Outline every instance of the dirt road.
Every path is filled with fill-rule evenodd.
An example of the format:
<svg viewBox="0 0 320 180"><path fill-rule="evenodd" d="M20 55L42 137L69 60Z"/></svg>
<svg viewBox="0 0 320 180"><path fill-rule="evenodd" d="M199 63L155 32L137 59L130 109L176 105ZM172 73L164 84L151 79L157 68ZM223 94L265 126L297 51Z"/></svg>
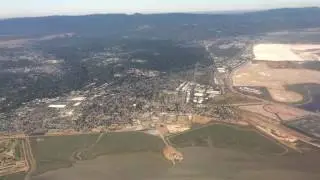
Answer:
<svg viewBox="0 0 320 180"><path fill-rule="evenodd" d="M32 152L32 148L30 143L30 139L28 138L26 138L26 156L29 163L29 171L25 177L25 179L23 180L31 180L32 173L33 174L36 170L36 161Z"/></svg>

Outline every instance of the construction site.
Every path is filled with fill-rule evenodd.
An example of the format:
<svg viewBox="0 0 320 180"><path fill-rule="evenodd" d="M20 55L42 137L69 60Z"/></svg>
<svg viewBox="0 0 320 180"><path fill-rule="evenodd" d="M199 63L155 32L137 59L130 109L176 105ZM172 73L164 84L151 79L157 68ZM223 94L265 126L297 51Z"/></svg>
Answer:
<svg viewBox="0 0 320 180"><path fill-rule="evenodd" d="M26 143L24 139L4 139L0 140L0 176L21 172L27 172L29 169L29 165L26 155L27 157L26 150Z"/></svg>

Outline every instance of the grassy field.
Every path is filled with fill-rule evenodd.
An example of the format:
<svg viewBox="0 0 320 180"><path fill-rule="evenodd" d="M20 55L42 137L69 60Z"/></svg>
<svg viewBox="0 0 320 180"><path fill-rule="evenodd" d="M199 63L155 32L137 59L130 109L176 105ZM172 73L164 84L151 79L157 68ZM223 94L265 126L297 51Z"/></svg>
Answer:
<svg viewBox="0 0 320 180"><path fill-rule="evenodd" d="M36 138L32 139L32 150L37 163L37 169L35 174L40 174L50 170L53 170L66 167L70 167L74 161L72 158L73 153L89 146L94 143L98 135L80 135L78 136L67 136L47 137L38 139Z"/></svg>
<svg viewBox="0 0 320 180"><path fill-rule="evenodd" d="M17 140L17 144L15 148L15 156L16 160L20 161L22 157L21 154L22 156L21 152L22 154L21 150L22 152L22 140Z"/></svg>
<svg viewBox="0 0 320 180"><path fill-rule="evenodd" d="M5 176L0 177L0 180L24 180L24 178L26 174L23 172L20 173L12 174Z"/></svg>
<svg viewBox="0 0 320 180"><path fill-rule="evenodd" d="M75 161L80 159L84 160L96 158L97 156L115 153L121 153L138 152L145 151L160 152L164 145L161 139L157 137L149 135L139 132L123 132L119 133L106 133L98 139L99 135L90 135L70 136L50 137L46 137L42 139L32 139L32 148L37 164L37 169L34 175L41 174L48 171L57 169L70 167Z"/></svg>
<svg viewBox="0 0 320 180"><path fill-rule="evenodd" d="M120 133L108 133L103 135L99 142L98 142L86 151L82 153L83 159L91 159L102 155L120 153L145 152L161 152L164 146L164 144L160 138L139 132L122 132Z"/></svg>
<svg viewBox="0 0 320 180"><path fill-rule="evenodd" d="M170 142L179 147L202 146L211 146L221 148L229 148L249 152L268 154L275 154L284 152L285 150L283 147L254 131L249 129L239 128L233 126L217 124L205 127L192 131L184 133L180 135L170 137Z"/></svg>
<svg viewBox="0 0 320 180"><path fill-rule="evenodd" d="M83 160L92 159L102 155L115 154L120 154L136 152L158 152L160 153L164 146L164 144L160 138L139 132L122 132L120 133L108 133L101 135L59 136L61 137L47 137L40 139L32 139L32 148L37 164L35 175L41 174L48 171L57 169L70 167L75 161L80 159ZM225 148L232 148L238 150L242 150L250 152L267 153L280 153L284 151L282 147L254 131L243 129L239 129L233 126L221 125L214 125L202 128L176 136L170 138L171 142L180 147L195 146L211 146Z"/></svg>

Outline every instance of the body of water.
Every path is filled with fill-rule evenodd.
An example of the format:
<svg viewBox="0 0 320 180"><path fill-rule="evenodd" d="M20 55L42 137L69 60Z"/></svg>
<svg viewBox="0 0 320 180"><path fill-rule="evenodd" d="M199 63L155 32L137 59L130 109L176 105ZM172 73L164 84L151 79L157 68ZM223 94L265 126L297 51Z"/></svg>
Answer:
<svg viewBox="0 0 320 180"><path fill-rule="evenodd" d="M185 157L183 162L174 166L162 158L161 154L153 153L128 153L124 154L103 156L96 159L76 163L73 167L48 172L33 178L35 180L102 180L106 179L115 180L207 180L268 180L272 179L285 180L320 180L320 174L319 169L320 162L320 158L319 154L309 153L311 154L294 154L283 156L269 156L255 155L228 149L197 147L180 148Z"/></svg>
<svg viewBox="0 0 320 180"><path fill-rule="evenodd" d="M297 84L295 85L290 85L289 84L288 89L299 93L303 95L304 97L304 103L303 101L301 105L298 104L297 107L310 111L315 112L320 111L320 85L316 84Z"/></svg>

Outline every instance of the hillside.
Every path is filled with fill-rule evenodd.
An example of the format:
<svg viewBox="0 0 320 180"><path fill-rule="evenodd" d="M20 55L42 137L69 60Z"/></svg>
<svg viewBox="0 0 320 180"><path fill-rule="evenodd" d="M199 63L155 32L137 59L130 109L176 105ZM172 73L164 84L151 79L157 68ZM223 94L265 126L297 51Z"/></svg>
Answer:
<svg viewBox="0 0 320 180"><path fill-rule="evenodd" d="M24 35L26 36L72 32L83 35L97 36L118 37L126 36L131 37L148 37L170 39L195 39L211 37L242 35L252 35L266 32L284 30L290 30L304 28L312 28L320 26L320 19L315 17L320 17L320 8L294 8L290 9L277 9L265 11L230 14L185 14L181 13L165 14L136 14L132 15L118 14L93 15L77 16L58 16L27 18L19 18L0 20L0 35Z"/></svg>

